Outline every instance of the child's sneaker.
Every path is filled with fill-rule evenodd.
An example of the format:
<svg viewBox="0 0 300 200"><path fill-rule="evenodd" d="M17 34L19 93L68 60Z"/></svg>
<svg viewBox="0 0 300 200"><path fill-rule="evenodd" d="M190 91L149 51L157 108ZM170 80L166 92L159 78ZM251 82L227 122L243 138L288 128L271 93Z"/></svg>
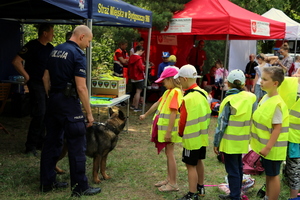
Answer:
<svg viewBox="0 0 300 200"><path fill-rule="evenodd" d="M132 105L130 105L130 109L134 110L136 108Z"/></svg>
<svg viewBox="0 0 300 200"><path fill-rule="evenodd" d="M142 110L138 108L134 108L134 112L141 112Z"/></svg>
<svg viewBox="0 0 300 200"><path fill-rule="evenodd" d="M190 195L190 193L187 193L186 195L179 199L176 200L199 200L198 195L196 194Z"/></svg>
<svg viewBox="0 0 300 200"><path fill-rule="evenodd" d="M257 197L262 198L265 196L266 190L266 184L264 184L259 190L257 193Z"/></svg>
<svg viewBox="0 0 300 200"><path fill-rule="evenodd" d="M204 197L205 195L205 189L203 186L202 188L198 188L198 196Z"/></svg>

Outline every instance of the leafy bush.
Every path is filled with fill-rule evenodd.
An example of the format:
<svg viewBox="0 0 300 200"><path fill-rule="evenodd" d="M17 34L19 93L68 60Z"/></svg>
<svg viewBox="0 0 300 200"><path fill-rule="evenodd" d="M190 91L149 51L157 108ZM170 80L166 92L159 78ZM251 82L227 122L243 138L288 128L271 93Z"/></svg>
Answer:
<svg viewBox="0 0 300 200"><path fill-rule="evenodd" d="M110 34L102 34L98 41L95 38L92 43L92 77L98 76L101 74L105 73L109 73L113 70L113 66L114 46L114 42Z"/></svg>

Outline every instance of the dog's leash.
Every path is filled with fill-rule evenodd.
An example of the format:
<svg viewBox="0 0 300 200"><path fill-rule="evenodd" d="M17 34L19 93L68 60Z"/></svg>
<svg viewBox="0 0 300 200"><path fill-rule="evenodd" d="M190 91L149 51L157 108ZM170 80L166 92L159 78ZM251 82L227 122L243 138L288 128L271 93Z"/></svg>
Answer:
<svg viewBox="0 0 300 200"><path fill-rule="evenodd" d="M93 125L97 125L95 126L101 125L105 125L105 123L99 122L93 122ZM89 122L86 120L83 121L87 124Z"/></svg>

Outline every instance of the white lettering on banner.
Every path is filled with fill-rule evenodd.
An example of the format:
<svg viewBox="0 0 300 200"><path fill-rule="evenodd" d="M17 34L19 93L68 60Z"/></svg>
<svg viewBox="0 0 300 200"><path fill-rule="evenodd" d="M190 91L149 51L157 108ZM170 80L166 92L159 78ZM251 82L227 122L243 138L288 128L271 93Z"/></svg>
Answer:
<svg viewBox="0 0 300 200"><path fill-rule="evenodd" d="M157 38L157 43L161 45L177 45L177 36L175 35L158 35Z"/></svg>
<svg viewBox="0 0 300 200"><path fill-rule="evenodd" d="M162 33L190 33L192 28L192 18L173 18L168 24L163 31L160 32Z"/></svg>
<svg viewBox="0 0 300 200"><path fill-rule="evenodd" d="M254 20L250 20L251 32L252 36L253 35L270 36L270 24L269 22L265 22Z"/></svg>
<svg viewBox="0 0 300 200"><path fill-rule="evenodd" d="M54 50L52 51L50 56L53 57L65 59L67 59L68 54L69 53L64 51L58 50Z"/></svg>

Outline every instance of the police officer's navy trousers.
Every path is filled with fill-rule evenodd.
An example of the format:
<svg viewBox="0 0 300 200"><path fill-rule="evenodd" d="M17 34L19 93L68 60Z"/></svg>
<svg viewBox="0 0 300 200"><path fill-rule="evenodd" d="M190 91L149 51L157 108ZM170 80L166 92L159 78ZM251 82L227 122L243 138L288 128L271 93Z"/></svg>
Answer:
<svg viewBox="0 0 300 200"><path fill-rule="evenodd" d="M44 135L45 131L44 118L46 107L46 95L44 86L42 81L33 80L29 80L27 84L28 85L30 101L31 111L31 120L28 132L27 139L25 146L26 146L26 151L36 150L37 147L41 147L42 145Z"/></svg>
<svg viewBox="0 0 300 200"><path fill-rule="evenodd" d="M64 138L65 138L67 143L71 181L71 189L79 192L84 191L89 188L87 178L85 174L85 168L86 158L85 154L86 148L86 127L84 122L84 118L79 100L79 99L72 97L65 97L63 93L51 93L49 99L45 118L47 134L46 133L45 141L41 156L40 176L41 186L51 185L56 182L56 173L54 169L61 152Z"/></svg>

